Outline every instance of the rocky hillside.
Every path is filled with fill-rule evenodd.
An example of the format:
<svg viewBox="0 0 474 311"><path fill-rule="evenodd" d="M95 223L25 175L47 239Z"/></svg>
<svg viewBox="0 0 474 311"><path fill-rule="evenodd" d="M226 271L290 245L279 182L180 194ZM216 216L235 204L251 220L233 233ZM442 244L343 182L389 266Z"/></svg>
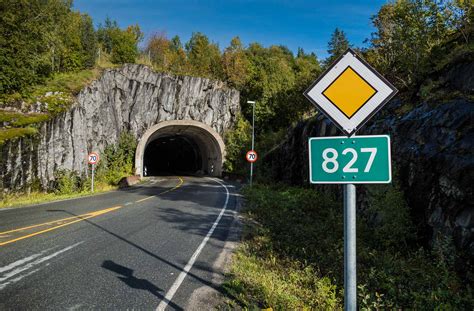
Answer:
<svg viewBox="0 0 474 311"><path fill-rule="evenodd" d="M399 99L392 100L373 121L367 124L358 134L389 134L392 139L392 147L393 169L395 177L394 182L401 187L412 212L413 219L421 233L420 237L430 242L439 234L452 237L457 247L465 251L474 259L474 199L473 195L474 173L474 130L473 107L474 81L472 72L464 68L473 68L473 62L457 64L441 73L436 80L438 94L441 88L451 99L431 99L422 103L411 109L407 109L408 103ZM273 179L290 184L309 186L308 157L308 137L343 135L325 117L319 115L312 119L301 123L290 130L285 141L266 156L260 163L260 174L265 174ZM334 186L318 186L328 189L337 190Z"/></svg>
<svg viewBox="0 0 474 311"><path fill-rule="evenodd" d="M146 66L129 64L117 69L107 69L100 78L86 87L76 96L70 109L41 124L36 135L10 140L0 145L0 189L6 192L27 187L32 183L39 183L43 188L47 188L49 183L53 181L55 172L59 169L75 171L81 174L87 172L86 155L93 150L100 152L109 144L116 143L122 131L130 131L137 139L151 126L161 121L176 119L191 119L211 125L218 133L222 134L233 125L239 110L239 92L218 81L201 78L156 73ZM39 112L47 110L44 106L48 105L48 101L44 100L33 106L31 112ZM51 92L45 97L58 95Z"/></svg>

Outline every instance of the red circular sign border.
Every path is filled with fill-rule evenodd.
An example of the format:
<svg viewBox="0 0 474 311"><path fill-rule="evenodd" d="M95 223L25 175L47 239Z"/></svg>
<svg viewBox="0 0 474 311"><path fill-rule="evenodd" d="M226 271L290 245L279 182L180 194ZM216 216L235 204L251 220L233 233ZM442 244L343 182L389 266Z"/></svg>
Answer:
<svg viewBox="0 0 474 311"><path fill-rule="evenodd" d="M88 164L92 164L90 165L94 164L94 165L98 163L100 159L99 154L95 152L92 152L88 154ZM97 157L97 159L95 163L91 163L89 160L89 157L92 155L96 155Z"/></svg>
<svg viewBox="0 0 474 311"><path fill-rule="evenodd" d="M257 161L258 159L258 155L256 151L255 150L251 150L247 152L246 155L246 160L251 163L253 163ZM254 160L249 160L248 157L249 153L251 153L251 152L255 153L256 156Z"/></svg>

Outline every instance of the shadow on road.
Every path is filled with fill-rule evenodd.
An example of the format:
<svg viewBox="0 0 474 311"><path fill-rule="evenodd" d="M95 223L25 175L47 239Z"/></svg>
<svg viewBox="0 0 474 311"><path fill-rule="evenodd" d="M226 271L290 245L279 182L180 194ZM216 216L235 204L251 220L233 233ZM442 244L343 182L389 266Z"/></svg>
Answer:
<svg viewBox="0 0 474 311"><path fill-rule="evenodd" d="M102 265L102 267L122 275L126 278L119 277L122 281L132 288L141 289L146 289L139 286L145 286L144 281L150 284L153 288L152 294L163 300L164 296L158 292L161 290L146 280L138 279L133 276L133 270L114 263L112 261L106 260ZM180 266L165 259L129 240L95 223L88 219L83 219L83 221L109 234L133 247L158 260L182 272L185 266ZM190 271L189 271L187 275L195 279L204 285L212 288L220 293L237 301L236 297L234 297L220 287L213 283L198 276ZM61 212L74 216L79 216L71 212L64 210L52 210L50 211ZM171 302L168 304L177 310L183 310L181 307Z"/></svg>
<svg viewBox="0 0 474 311"><path fill-rule="evenodd" d="M116 263L110 260L105 260L101 267L121 275L116 277L123 282L128 286L134 289L145 290L149 292L161 300L164 300L163 290L159 288L149 281L145 279L141 279L137 278L133 275L134 270L131 269ZM169 305L176 310L182 310L184 309L177 305L172 302L169 302Z"/></svg>

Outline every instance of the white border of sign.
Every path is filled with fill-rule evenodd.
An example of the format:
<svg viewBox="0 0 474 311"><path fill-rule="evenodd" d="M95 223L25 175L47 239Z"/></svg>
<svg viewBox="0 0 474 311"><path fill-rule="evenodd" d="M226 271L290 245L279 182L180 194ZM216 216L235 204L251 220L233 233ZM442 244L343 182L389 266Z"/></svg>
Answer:
<svg viewBox="0 0 474 311"><path fill-rule="evenodd" d="M347 137L343 136L321 137L313 137L309 138L308 142L309 158L309 179L311 184L386 184L391 183L392 179L392 169L391 162L392 164L391 153L391 143L390 136L386 135L363 135L359 136ZM316 181L316 182L312 180L312 168L311 145L311 140L339 139L364 138L374 138L376 137L382 137L387 138L388 144L388 157L389 177L388 181L377 181L373 182L367 181L357 181L351 180L345 181Z"/></svg>
<svg viewBox="0 0 474 311"><path fill-rule="evenodd" d="M350 136L353 134L395 95L397 91L395 87L377 72L351 49L348 49L345 53L314 82L304 93L306 97L344 132ZM349 66L377 91L353 116L349 118L343 113L330 101L322 94L326 89Z"/></svg>

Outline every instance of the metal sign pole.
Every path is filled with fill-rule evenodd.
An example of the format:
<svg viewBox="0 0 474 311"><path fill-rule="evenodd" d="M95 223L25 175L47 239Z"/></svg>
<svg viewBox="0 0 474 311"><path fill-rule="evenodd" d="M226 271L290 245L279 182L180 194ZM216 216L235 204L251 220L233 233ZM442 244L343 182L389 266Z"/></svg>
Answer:
<svg viewBox="0 0 474 311"><path fill-rule="evenodd" d="M355 311L357 307L356 268L356 188L354 184L346 184L343 186L344 198L344 303L346 311Z"/></svg>
<svg viewBox="0 0 474 311"><path fill-rule="evenodd" d="M253 108L252 121L252 143L251 150L254 151L255 136L254 132L255 126L255 101L247 101L247 103L251 103ZM252 186L253 176L253 162L251 162L250 167L250 186Z"/></svg>
<svg viewBox="0 0 474 311"><path fill-rule="evenodd" d="M91 192L94 192L94 176L95 168L95 164L92 164L92 173L91 188Z"/></svg>

